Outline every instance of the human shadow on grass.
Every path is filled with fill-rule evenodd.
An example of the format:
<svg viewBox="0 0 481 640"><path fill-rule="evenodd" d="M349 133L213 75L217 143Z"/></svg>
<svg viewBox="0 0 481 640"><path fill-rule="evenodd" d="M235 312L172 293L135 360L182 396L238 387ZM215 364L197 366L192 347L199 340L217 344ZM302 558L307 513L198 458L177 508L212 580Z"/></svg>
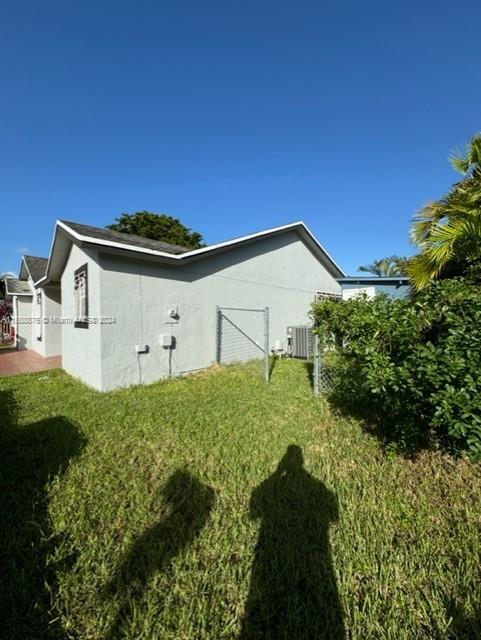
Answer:
<svg viewBox="0 0 481 640"><path fill-rule="evenodd" d="M308 473L304 466L302 448L291 444L274 473L253 491L250 503L250 516L261 520L261 527L255 553L250 589L239 640L345 640L344 617L332 561L328 531L329 527L338 517L338 507L335 495L321 482Z"/></svg>
<svg viewBox="0 0 481 640"><path fill-rule="evenodd" d="M106 636L106 640L116 640L123 637L131 619L135 604L141 600L147 587L149 581L155 574L168 571L172 561L194 541L206 524L214 504L215 494L213 489L200 481L187 470L178 470L171 475L162 491L163 502L168 506L167 515L150 527L135 540L127 552L106 590L106 594L118 600L118 612Z"/></svg>
<svg viewBox="0 0 481 640"><path fill-rule="evenodd" d="M17 420L17 408L13 394L8 391L0 391L0 523L0 638L7 640L61 639L65 637L55 612L52 608L56 586L56 574L70 562L71 556L64 557L62 561L53 561L54 556L65 542L64 538L52 534L48 513L48 484L54 477L65 473L72 459L79 455L86 442L76 426L64 417L53 417L30 424L20 425Z"/></svg>

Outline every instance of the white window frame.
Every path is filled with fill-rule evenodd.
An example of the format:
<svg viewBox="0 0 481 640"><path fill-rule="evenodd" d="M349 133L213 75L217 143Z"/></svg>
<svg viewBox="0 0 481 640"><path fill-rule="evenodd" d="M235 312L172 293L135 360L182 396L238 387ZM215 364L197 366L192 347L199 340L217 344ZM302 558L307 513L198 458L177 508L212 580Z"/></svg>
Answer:
<svg viewBox="0 0 481 640"><path fill-rule="evenodd" d="M88 265L85 264L74 271L74 327L79 328L88 328Z"/></svg>
<svg viewBox="0 0 481 640"><path fill-rule="evenodd" d="M43 312L43 299L42 290L37 290L35 298L35 311L36 333L36 339L41 342L42 339Z"/></svg>
<svg viewBox="0 0 481 640"><path fill-rule="evenodd" d="M315 296L315 301L323 300L324 299L341 299L341 294L333 293L332 292L316 291Z"/></svg>

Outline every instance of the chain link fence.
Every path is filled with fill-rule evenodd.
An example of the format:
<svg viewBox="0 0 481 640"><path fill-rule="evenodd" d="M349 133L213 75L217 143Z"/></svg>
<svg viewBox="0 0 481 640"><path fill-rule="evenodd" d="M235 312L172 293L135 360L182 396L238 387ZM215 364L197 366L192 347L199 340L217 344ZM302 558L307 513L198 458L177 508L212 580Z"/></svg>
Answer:
<svg viewBox="0 0 481 640"><path fill-rule="evenodd" d="M218 307L216 309L216 363L221 364L233 364L255 360L259 361L262 365L262 372L265 382L269 382L270 376L270 363L269 308ZM325 352L315 328L304 327L309 333L309 348L306 347L307 360L312 360L312 379L313 391L316 396L329 392L332 387L332 379L325 361Z"/></svg>
<svg viewBox="0 0 481 640"><path fill-rule="evenodd" d="M269 382L270 374L269 318L269 308L255 308L217 307L216 314L216 360L218 364L231 364L261 359L263 367L262 371L265 382Z"/></svg>

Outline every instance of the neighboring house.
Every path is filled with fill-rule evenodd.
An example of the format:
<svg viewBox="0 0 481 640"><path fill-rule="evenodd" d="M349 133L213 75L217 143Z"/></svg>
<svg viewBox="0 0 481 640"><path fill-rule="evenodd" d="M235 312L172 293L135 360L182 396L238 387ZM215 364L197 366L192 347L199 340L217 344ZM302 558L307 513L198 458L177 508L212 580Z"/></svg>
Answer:
<svg viewBox="0 0 481 640"><path fill-rule="evenodd" d="M216 307L269 308L270 347L285 341L287 326L308 323L311 304L317 294L341 295L341 287L335 279L345 275L302 222L287 225L196 250L192 250L158 241L66 221L57 221L49 261L27 257L23 259L19 279L7 281L9 296L16 305L15 314L45 319L40 325L34 323L30 331L18 323L19 348L32 348L46 356L61 352L63 369L97 389L103 391L156 380L206 368L216 360ZM259 329L260 315L240 312L245 333Z"/></svg>
<svg viewBox="0 0 481 640"><path fill-rule="evenodd" d="M386 294L394 298L402 298L408 296L410 289L409 278L404 276L390 276L388 277L372 276L342 277L337 279L342 288L342 299L345 300L355 297L361 294L365 294L368 298L372 298L376 295L381 294Z"/></svg>
<svg viewBox="0 0 481 640"><path fill-rule="evenodd" d="M58 284L52 283L46 286L42 286L38 283L44 279L48 262L47 258L23 255L18 278L5 278L6 290L6 299L11 302L13 309L13 322L15 329L17 349L32 349L45 357L61 354L61 326L54 323L50 319L61 315L60 290Z"/></svg>
<svg viewBox="0 0 481 640"><path fill-rule="evenodd" d="M31 348L32 340L32 324L26 325L21 328L21 336L20 334L17 319L18 315L31 317L32 311L33 289L29 282L20 280L13 277L5 278L5 300L11 304L13 317L12 321L15 331L15 338L17 349L24 349Z"/></svg>

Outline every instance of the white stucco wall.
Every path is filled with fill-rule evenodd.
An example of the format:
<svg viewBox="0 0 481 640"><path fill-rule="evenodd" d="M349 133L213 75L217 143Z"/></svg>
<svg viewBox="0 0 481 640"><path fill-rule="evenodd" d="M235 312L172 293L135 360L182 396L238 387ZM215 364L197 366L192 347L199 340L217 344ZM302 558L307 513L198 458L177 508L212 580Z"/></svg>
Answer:
<svg viewBox="0 0 481 640"><path fill-rule="evenodd" d="M270 347L278 340L286 344L286 326L308 323L308 314L316 291L340 293L340 286L294 232L264 239L187 265L168 267L141 260L130 260L102 253L99 258L100 270L93 259L92 276L89 268L89 298L103 316L112 316L117 322L81 330L65 329L63 347L64 367L98 389L107 390L129 385L154 381L169 376L169 351L160 345L160 334L170 333L175 336L176 345L171 354L170 369L172 376L207 367L216 359L216 306L262 308L268 306L270 310ZM262 324L260 316L231 313L230 318L262 344ZM62 294L64 302L68 286L73 287L73 272L83 261L75 247L62 280ZM178 306L179 321L172 324L166 312L170 306ZM94 276L100 285L101 302L93 302ZM135 344L148 345L149 353L135 354ZM102 369L94 375L92 371L101 361ZM73 290L67 294L73 301ZM83 334L89 334L87 342Z"/></svg>
<svg viewBox="0 0 481 640"><path fill-rule="evenodd" d="M50 319L62 316L61 299L61 293L60 286L49 286L44 289L45 313L49 321L45 326L45 348L44 355L48 357L55 355L60 355L62 350L62 325L53 323Z"/></svg>
<svg viewBox="0 0 481 640"><path fill-rule="evenodd" d="M36 304L36 297L39 292L42 297L42 329L40 341L37 337L36 327L33 325L32 334L32 348L42 356L47 357L61 354L61 334L62 328L60 324L55 324L51 319L62 316L61 303L61 294L60 287L51 285L44 288L38 288L35 290L34 305ZM34 315L36 310L33 310Z"/></svg>
<svg viewBox="0 0 481 640"><path fill-rule="evenodd" d="M32 325L29 321L32 317L32 302L33 298L30 296L17 296L17 309L18 313L17 334L17 348L20 350L30 349L32 346Z"/></svg>
<svg viewBox="0 0 481 640"><path fill-rule="evenodd" d="M34 322L35 314L34 302L35 300L33 281L29 276L27 281L32 291L32 296L16 296L17 302L17 308L18 322L16 322L17 328L17 350L34 349L34 340L36 335Z"/></svg>
<svg viewBox="0 0 481 640"><path fill-rule="evenodd" d="M87 329L77 328L72 324L65 323L61 325L62 358L62 367L70 374L81 379L88 384L98 389L102 389L100 328L100 324L91 324ZM75 318L74 299L74 271L86 263L88 266L88 288L89 316L94 317L100 316L100 281L97 251L81 248L73 245L61 278L62 317L66 319Z"/></svg>

